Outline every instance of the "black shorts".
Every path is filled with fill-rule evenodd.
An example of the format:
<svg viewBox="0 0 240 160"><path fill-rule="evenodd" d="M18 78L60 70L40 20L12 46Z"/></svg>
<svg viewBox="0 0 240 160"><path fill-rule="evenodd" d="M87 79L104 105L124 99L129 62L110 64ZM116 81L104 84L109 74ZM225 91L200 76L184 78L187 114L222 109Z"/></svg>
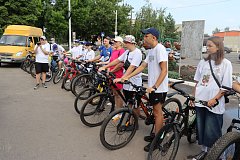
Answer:
<svg viewBox="0 0 240 160"><path fill-rule="evenodd" d="M164 93L150 93L149 96L149 100L151 105L155 105L159 103L163 104L164 103L166 98L167 92L162 92Z"/></svg>
<svg viewBox="0 0 240 160"><path fill-rule="evenodd" d="M123 93L126 100L127 102L128 100L130 104L131 104L135 103L133 101L129 101L129 100L133 100L134 97L136 92L135 91L131 91L125 90L123 88Z"/></svg>
<svg viewBox="0 0 240 160"><path fill-rule="evenodd" d="M44 72L49 72L49 67L48 63L40 63L36 62L35 65L36 74L38 74Z"/></svg>

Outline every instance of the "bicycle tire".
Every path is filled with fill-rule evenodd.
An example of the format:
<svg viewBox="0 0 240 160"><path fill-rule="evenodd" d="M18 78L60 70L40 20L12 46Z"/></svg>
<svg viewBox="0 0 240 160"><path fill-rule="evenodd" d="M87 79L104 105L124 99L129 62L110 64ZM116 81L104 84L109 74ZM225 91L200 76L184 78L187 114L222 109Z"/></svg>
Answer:
<svg viewBox="0 0 240 160"><path fill-rule="evenodd" d="M196 118L195 118L192 124L189 126L187 134L187 141L190 143L195 143L197 140L197 129L196 122Z"/></svg>
<svg viewBox="0 0 240 160"><path fill-rule="evenodd" d="M31 64L30 67L30 73L33 78L36 78L36 73L35 66L35 62Z"/></svg>
<svg viewBox="0 0 240 160"><path fill-rule="evenodd" d="M176 112L182 112L182 105L179 99L175 98L170 98L168 99L164 102L163 107L164 108L169 112L173 111ZM177 116L177 119L181 125L183 123L182 120L183 119L179 116ZM164 113L165 115L164 114L165 118L164 116L165 119L170 118L165 116L169 116L170 115L168 115L165 113Z"/></svg>
<svg viewBox="0 0 240 160"><path fill-rule="evenodd" d="M83 88L90 88L88 87L92 84L91 75L92 74L84 74L82 75L81 75L76 79L74 84L73 85L72 92L73 92L75 96L77 96Z"/></svg>
<svg viewBox="0 0 240 160"><path fill-rule="evenodd" d="M108 98L106 93L100 93L96 94L87 99L83 105L80 111L80 118L83 124L87 126L92 127L100 126L103 122L104 120L114 108L114 104ZM111 107L108 106L111 105Z"/></svg>
<svg viewBox="0 0 240 160"><path fill-rule="evenodd" d="M114 150L119 149L125 146L131 141L135 134L138 126L138 118L136 114L134 113L132 109L128 108L121 108L114 111L108 115L101 126L100 133L100 140L103 146L110 150ZM126 130L126 128L129 124L129 119L131 119L133 128L129 131ZM109 133L114 133L115 130L116 134L114 137L108 135L108 130L110 129ZM122 115L117 119L118 118L114 118L119 115ZM114 127L109 127L109 125L111 125ZM112 142L111 144L111 140L115 140ZM119 142L116 141L120 140L119 141ZM123 136L124 138L121 137Z"/></svg>
<svg viewBox="0 0 240 160"><path fill-rule="evenodd" d="M77 98L77 94L76 96L73 90L73 86L75 83L76 79L80 76L82 75L80 74L78 74L72 79L71 84L71 91Z"/></svg>
<svg viewBox="0 0 240 160"><path fill-rule="evenodd" d="M63 74L64 70L62 69L58 70L57 72L53 77L53 83L56 84L60 82L63 77L64 73Z"/></svg>
<svg viewBox="0 0 240 160"><path fill-rule="evenodd" d="M51 70L48 72L46 72L46 78L45 82L50 82L52 80L53 76L53 72Z"/></svg>
<svg viewBox="0 0 240 160"><path fill-rule="evenodd" d="M82 108L82 103L79 101L86 100L90 97L96 93L98 93L96 89L94 88L85 88L87 89L83 89L75 99L74 104L75 111L79 114L80 114L81 106Z"/></svg>
<svg viewBox="0 0 240 160"><path fill-rule="evenodd" d="M205 160L213 160L220 159L220 158L223 153L226 154L223 156L228 156L227 151L233 144L235 144L234 151L235 152L229 155L234 157L224 157L234 160L239 160L240 158L240 133L238 132L228 132L216 141L212 148L210 149L205 158Z"/></svg>
<svg viewBox="0 0 240 160"><path fill-rule="evenodd" d="M71 85L71 81L74 76L74 72L71 72L67 73L63 80L62 87L64 89L67 91L70 91L71 90L71 86L69 85Z"/></svg>
<svg viewBox="0 0 240 160"><path fill-rule="evenodd" d="M157 160L158 158L162 158L164 155L164 159L171 160L175 160L176 155L178 150L180 140L180 136L178 131L177 129L177 125L172 123L168 124L166 124L166 125L162 127L153 140L151 144L150 149L148 155L148 160ZM173 145L173 147L172 151L168 149ZM170 153L169 157L165 157L168 153L168 152ZM172 132L173 132L173 134L169 134ZM164 139L167 138L167 140ZM160 156L157 156L158 155Z"/></svg>

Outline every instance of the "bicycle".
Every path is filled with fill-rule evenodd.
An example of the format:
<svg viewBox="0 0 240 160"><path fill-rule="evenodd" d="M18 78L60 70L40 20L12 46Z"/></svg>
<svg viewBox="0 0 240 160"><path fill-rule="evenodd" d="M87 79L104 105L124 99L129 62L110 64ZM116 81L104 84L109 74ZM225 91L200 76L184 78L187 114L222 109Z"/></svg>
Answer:
<svg viewBox="0 0 240 160"><path fill-rule="evenodd" d="M133 111L133 108L129 108L129 102L127 102L127 104L122 108L116 110L109 114L104 120L100 130L100 140L103 146L110 150L114 150L119 149L125 146L131 141L135 134L138 127L138 118L137 114ZM134 105L131 105L135 108L136 108L140 107L143 111L146 116L145 123L147 125L152 125L151 133L153 131L154 127L154 119L152 106L151 106L148 98L146 94L146 88L142 86L138 86L133 84L129 81L127 81L123 83L127 83L131 85L132 85L135 90L136 90L134 98L129 101ZM164 115L164 119L167 121L168 118L172 116L171 110L178 111L182 109L181 106L177 106L177 108L167 108L164 104L162 108ZM110 135L110 134L114 134L115 135Z"/></svg>
<svg viewBox="0 0 240 160"><path fill-rule="evenodd" d="M116 86L113 82L114 78L115 80L115 75L113 75L110 71L109 75L110 74L108 77L107 72L103 71L99 72L101 73L97 73L97 77L96 84L99 87L97 88L90 87L89 90L91 94L94 94L89 98L88 98L82 106L82 107L80 111L80 118L83 123L84 124L90 127L95 127L101 125L106 117L110 113L115 110L115 103L114 96L112 92L112 87L116 88ZM125 98L122 93L118 90L116 90L117 92L123 100L124 101L126 101ZM75 99L78 100L80 99Z"/></svg>
<svg viewBox="0 0 240 160"><path fill-rule="evenodd" d="M183 135L187 136L188 143L192 143L196 142L197 138L196 131L196 116L195 109L190 104L191 100L192 102L194 101L202 104L206 106L208 101L196 100L195 101L195 97L191 96L179 88L178 88L174 85L184 83L184 81L177 81L169 86L178 92L171 93L166 96L170 98L166 101L165 106L169 105L171 103L175 103L175 105L182 106L180 101L176 98L171 98L173 96L177 94L178 94L186 98L186 100L183 104L182 110L179 110L179 112L172 112L172 116L169 118L167 122L160 130L156 135L152 141L148 155L148 160L153 160L167 156L167 159L172 160L174 160L176 156L178 149L180 140ZM215 107L218 103L218 101L215 105Z"/></svg>
<svg viewBox="0 0 240 160"><path fill-rule="evenodd" d="M217 140L211 149L210 149L205 158L205 160L216 160L220 159L225 160L239 160L240 158L240 132L236 132L239 131L240 131L240 127L235 124L240 124L240 95L237 94L237 92L230 88L222 86L224 87L221 88L227 89L226 95L233 95L237 97L238 101L238 119L233 118L231 123L227 130L227 133L225 134ZM237 130L238 131L233 131L233 129Z"/></svg>

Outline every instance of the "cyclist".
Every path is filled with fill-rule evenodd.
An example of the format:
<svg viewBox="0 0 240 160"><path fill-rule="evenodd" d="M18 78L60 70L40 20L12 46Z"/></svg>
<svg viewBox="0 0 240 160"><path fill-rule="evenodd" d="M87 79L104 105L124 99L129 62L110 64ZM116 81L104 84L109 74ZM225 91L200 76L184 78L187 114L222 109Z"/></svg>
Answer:
<svg viewBox="0 0 240 160"><path fill-rule="evenodd" d="M70 53L71 54L71 58L73 59L77 59L81 57L82 55L82 45L80 45L80 41L78 40L73 41L76 43L74 44L73 48L70 49L67 53L67 54Z"/></svg>
<svg viewBox="0 0 240 160"><path fill-rule="evenodd" d="M125 51L123 47L122 49L123 42L123 38L119 36L116 36L113 43L113 49L114 47L112 54L110 58L110 63L116 59L118 59ZM123 106L123 102L121 98L117 92L116 90L122 90L123 86L123 85L118 83L117 85L116 83L117 88L112 88L114 96L116 107L119 108ZM109 71L113 73L116 77L117 78L121 78L123 75L123 63L117 63L119 64L109 67ZM104 66L106 67L102 67L100 70L108 68L108 66Z"/></svg>
<svg viewBox="0 0 240 160"><path fill-rule="evenodd" d="M126 76L122 76L122 81L124 81L141 72L144 68L148 66L148 86L147 91L149 94L149 98L150 102L153 106L153 112L155 120L155 133L156 135L161 128L162 128L163 124L163 117L162 106L165 101L166 96L168 89L168 66L167 68L168 60L168 55L166 51L166 49L162 44L158 43L159 33L160 35L159 31L154 28L148 28L144 30L141 31L144 35L144 42L146 42L151 48L148 52L148 54L144 62L132 73ZM150 141L154 139L153 135L149 136L147 136L144 138L146 141ZM146 146L144 148L145 151L149 151L150 146L151 142Z"/></svg>
<svg viewBox="0 0 240 160"><path fill-rule="evenodd" d="M92 49L93 44L90 42L88 42L85 44L86 50L83 56L83 60L91 60L95 58L95 53Z"/></svg>
<svg viewBox="0 0 240 160"><path fill-rule="evenodd" d="M61 69L62 67L63 59L65 58L66 52L64 48L62 46L55 43L52 45L52 54L53 56L57 56L56 62L58 63L58 68Z"/></svg>
<svg viewBox="0 0 240 160"><path fill-rule="evenodd" d="M101 61L105 62L110 60L109 59L111 55L112 51L112 46L111 48L110 42L111 38L109 37L105 37L103 43L104 45L99 48L100 52L101 50L100 55L96 56L95 58L91 60L87 60L87 62L96 62Z"/></svg>
<svg viewBox="0 0 240 160"><path fill-rule="evenodd" d="M130 74L131 73L141 64L142 60L142 54L140 49L136 48L136 44L135 37L131 35L126 35L123 41L127 49L121 56L100 69L105 69L110 67L124 62L123 66L124 68L124 75L121 77L124 77ZM123 84L123 93L127 101L133 99L134 94L133 87L129 84ZM141 73L140 73L136 75L129 80L130 81L134 84L139 85L137 86L142 86L142 80ZM117 78L113 81L116 83L121 81L121 78ZM129 125L127 129L127 130L131 130L133 129L133 125ZM135 110L136 113L139 114L139 110Z"/></svg>
<svg viewBox="0 0 240 160"><path fill-rule="evenodd" d="M221 86L225 86L231 88L232 86L232 65L230 61L224 58L224 47L223 40L219 37L210 37L207 41L207 50L208 56L199 62L194 78L196 82L195 91L195 95L196 99L200 100L209 101L207 106L197 103L195 105L197 125L198 144L201 145L201 151L199 154L192 156L188 156L188 159L197 160L204 159L207 152L217 140L219 138L222 136L223 114L225 111L225 105L224 90L221 89ZM213 106L218 102L220 103L214 107Z"/></svg>

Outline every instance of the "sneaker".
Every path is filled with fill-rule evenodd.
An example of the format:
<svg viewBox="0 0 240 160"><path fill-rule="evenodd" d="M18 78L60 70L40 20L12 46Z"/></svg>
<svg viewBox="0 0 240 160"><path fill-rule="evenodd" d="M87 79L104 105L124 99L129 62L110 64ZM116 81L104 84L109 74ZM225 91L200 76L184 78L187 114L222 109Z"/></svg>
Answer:
<svg viewBox="0 0 240 160"><path fill-rule="evenodd" d="M187 156L187 158L189 160L203 160L205 157L207 153L208 152L201 151L203 152L198 153L200 154L195 155L191 156L193 155Z"/></svg>
<svg viewBox="0 0 240 160"><path fill-rule="evenodd" d="M155 136L154 132L153 134L152 132L149 136L145 136L144 139L144 141L148 142L152 142Z"/></svg>
<svg viewBox="0 0 240 160"><path fill-rule="evenodd" d="M36 84L34 88L34 90L38 89L39 88L39 84Z"/></svg>
<svg viewBox="0 0 240 160"><path fill-rule="evenodd" d="M44 88L48 88L47 87L45 83L42 83L42 85Z"/></svg>

